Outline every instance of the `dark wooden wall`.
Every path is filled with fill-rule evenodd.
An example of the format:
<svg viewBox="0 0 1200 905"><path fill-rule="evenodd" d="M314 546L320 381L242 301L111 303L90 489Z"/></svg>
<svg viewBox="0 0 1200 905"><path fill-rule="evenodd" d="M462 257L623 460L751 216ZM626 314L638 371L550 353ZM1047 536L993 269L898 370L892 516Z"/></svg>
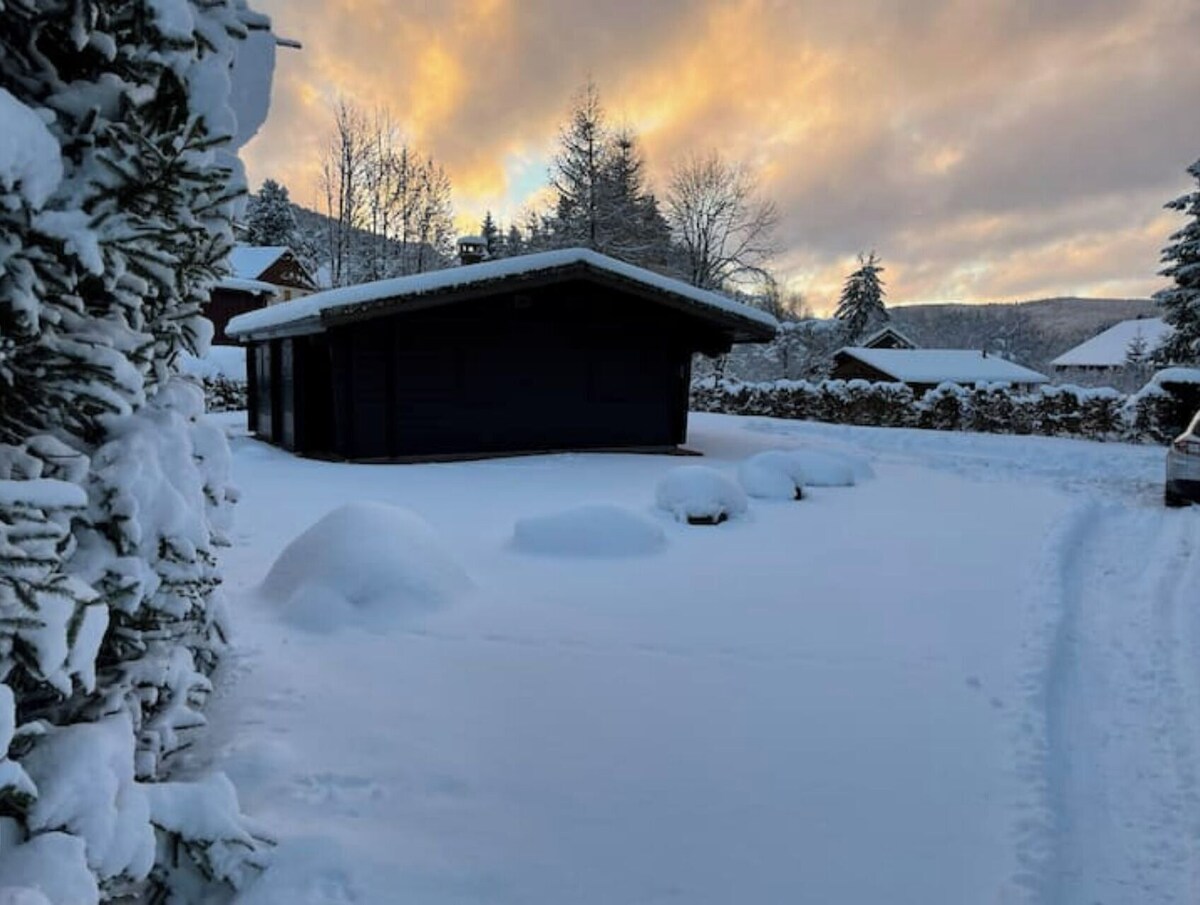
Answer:
<svg viewBox="0 0 1200 905"><path fill-rule="evenodd" d="M321 335L273 341L274 359L295 376L272 375L277 424L259 435L292 449L362 459L602 448L668 448L685 442L691 353L721 343L721 337L689 315L581 281L534 290L522 295L501 295L336 326ZM260 405L258 423L267 427Z"/></svg>
<svg viewBox="0 0 1200 905"><path fill-rule="evenodd" d="M233 317L266 307L266 298L252 293L216 287L211 292L210 299L204 310L204 314L214 325L213 343L219 345L237 345L236 341L227 337L225 330L228 323Z"/></svg>

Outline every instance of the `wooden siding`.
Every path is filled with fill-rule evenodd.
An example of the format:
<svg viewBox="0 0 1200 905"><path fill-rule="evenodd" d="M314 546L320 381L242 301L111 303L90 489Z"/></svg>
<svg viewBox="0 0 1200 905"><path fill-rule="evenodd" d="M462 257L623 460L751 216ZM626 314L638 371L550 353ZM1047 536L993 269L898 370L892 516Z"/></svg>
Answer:
<svg viewBox="0 0 1200 905"><path fill-rule="evenodd" d="M267 299L263 296L248 292L217 287L212 290L209 301L204 308L204 314L214 325L213 345L236 345L237 341L227 337L225 330L228 323L233 317L266 307Z"/></svg>

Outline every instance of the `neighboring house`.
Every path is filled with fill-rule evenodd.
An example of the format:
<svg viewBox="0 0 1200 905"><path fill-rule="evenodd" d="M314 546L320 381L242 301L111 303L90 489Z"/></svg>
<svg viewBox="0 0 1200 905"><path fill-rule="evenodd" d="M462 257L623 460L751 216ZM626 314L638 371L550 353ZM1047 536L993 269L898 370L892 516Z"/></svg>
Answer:
<svg viewBox="0 0 1200 905"><path fill-rule="evenodd" d="M864 379L875 382L901 382L910 386L918 395L946 382L967 386L986 384L1006 384L1019 391L1028 391L1049 382L1045 375L984 351L936 349L906 349L847 347L836 352L831 378L840 379Z"/></svg>
<svg viewBox="0 0 1200 905"><path fill-rule="evenodd" d="M277 302L287 301L312 293L316 288L315 281L292 251L285 247L267 247L238 245L232 250L229 259L231 275L219 281L212 292L204 313L214 324L213 343L219 345L233 344L224 331L228 321L241 314L260 309Z"/></svg>
<svg viewBox="0 0 1200 905"><path fill-rule="evenodd" d="M294 302L243 315L229 324L229 334L248 345L249 425L258 437L302 453L358 460L453 457L573 449L672 450L685 441L692 355L724 355L734 343L771 341L778 327L772 316L724 297L584 249L567 249L504 259L322 292Z"/></svg>
<svg viewBox="0 0 1200 905"><path fill-rule="evenodd" d="M858 345L862 348L893 349L915 349L919 348L917 343L895 328L889 325L882 328L869 336Z"/></svg>
<svg viewBox="0 0 1200 905"><path fill-rule="evenodd" d="M1128 364L1130 349L1140 344L1144 347L1142 351L1148 357L1174 331L1166 322L1158 318L1141 318L1120 322L1054 359L1050 365L1057 374L1064 375L1076 372L1104 373L1122 369Z"/></svg>

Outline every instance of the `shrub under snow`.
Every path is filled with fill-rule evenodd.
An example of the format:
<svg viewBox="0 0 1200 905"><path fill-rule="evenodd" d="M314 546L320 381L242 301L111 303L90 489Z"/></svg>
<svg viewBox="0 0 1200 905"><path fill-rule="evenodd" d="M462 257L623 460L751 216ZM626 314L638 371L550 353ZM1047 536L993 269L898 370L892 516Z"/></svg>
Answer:
<svg viewBox="0 0 1200 905"><path fill-rule="evenodd" d="M518 520L514 529L514 546L521 551L542 554L587 556L625 556L655 553L666 545L665 533L660 525L641 514L619 506L604 504L591 504L577 507L563 512Z"/></svg>
<svg viewBox="0 0 1200 905"><path fill-rule="evenodd" d="M410 511L380 503L362 502L344 505L327 514L290 543L278 557L260 588L262 594L283 609L286 618L300 627L317 632L333 631L346 625L385 627L401 617L437 610L469 589L472 582L426 521Z"/></svg>
<svg viewBox="0 0 1200 905"><path fill-rule="evenodd" d="M739 482L750 497L762 499L795 500L802 498L805 476L797 461L787 451L773 450L754 455L740 463L738 469Z"/></svg>
<svg viewBox="0 0 1200 905"><path fill-rule="evenodd" d="M682 466L669 471L657 486L656 501L659 508L671 513L677 520L695 524L716 524L745 513L748 507L747 496L741 487L722 472L705 466Z"/></svg>

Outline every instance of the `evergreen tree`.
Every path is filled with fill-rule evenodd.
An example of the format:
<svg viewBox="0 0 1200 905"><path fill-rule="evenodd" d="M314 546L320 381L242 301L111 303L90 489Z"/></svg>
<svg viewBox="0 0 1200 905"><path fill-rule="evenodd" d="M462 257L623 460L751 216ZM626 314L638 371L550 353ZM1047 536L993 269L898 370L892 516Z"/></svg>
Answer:
<svg viewBox="0 0 1200 905"><path fill-rule="evenodd" d="M149 0L6 0L0 38L0 118L8 140L0 149L0 643L0 813L5 819L6 857L48 829L72 833L83 845L54 870L91 872L98 888L115 895L144 883L155 862L155 806L139 779L161 779L210 688L208 677L224 644L223 607L216 564L232 494L227 486L228 450L221 432L199 421L204 406L199 389L175 376L181 352L203 353L213 329L201 312L233 243L233 214L245 185L230 147L229 71L241 42L270 23L247 10L244 0L186 0L173 6ZM185 828L165 832L194 858L198 873L235 883L257 848L253 838L188 840ZM50 823L40 802L66 802ZM110 792L99 816L85 809ZM81 781L99 792L81 797ZM77 752L68 764L59 751Z"/></svg>
<svg viewBox="0 0 1200 905"><path fill-rule="evenodd" d="M503 256L508 257L512 257L526 253L526 244L519 227L515 224L511 224L504 241Z"/></svg>
<svg viewBox="0 0 1200 905"><path fill-rule="evenodd" d="M879 275L884 269L879 263L876 255L873 251L868 257L858 256L860 267L847 277L835 315L845 326L848 342L856 342L868 328L887 321L889 316L884 303L884 287Z"/></svg>
<svg viewBox="0 0 1200 905"><path fill-rule="evenodd" d="M601 216L602 181L606 163L609 136L599 92L595 83L590 79L576 97L569 121L559 133L559 149L554 158L551 174L551 185L556 195L552 234L554 244L560 247L577 245L600 250L602 237Z"/></svg>
<svg viewBox="0 0 1200 905"><path fill-rule="evenodd" d="M1133 369L1141 369L1146 365L1150 357L1150 352L1146 338L1142 333L1138 331L1127 345L1125 357L1125 367Z"/></svg>
<svg viewBox="0 0 1200 905"><path fill-rule="evenodd" d="M487 252L490 258L501 257L502 235L489 209L485 214L480 226L480 236L485 240Z"/></svg>
<svg viewBox="0 0 1200 905"><path fill-rule="evenodd" d="M297 243L297 221L289 198L288 189L272 179L266 179L263 184L257 197L250 205L247 223L247 238L250 244L258 246L286 246L293 249Z"/></svg>
<svg viewBox="0 0 1200 905"><path fill-rule="evenodd" d="M1163 364L1200 364L1200 190L1194 190L1166 204L1166 208L1182 212L1191 219L1184 227L1170 236L1170 244L1162 251L1162 262L1166 265L1160 274L1173 279L1174 285L1155 294L1154 299L1164 310L1163 319L1175 329L1159 349L1157 355ZM1200 159L1188 168L1188 172L1200 185Z"/></svg>
<svg viewBox="0 0 1200 905"><path fill-rule="evenodd" d="M605 162L601 171L597 214L598 248L607 254L641 266L665 268L670 256L670 228L660 210L656 198L646 190L643 159L634 134L625 129L614 136L610 147L604 156Z"/></svg>

